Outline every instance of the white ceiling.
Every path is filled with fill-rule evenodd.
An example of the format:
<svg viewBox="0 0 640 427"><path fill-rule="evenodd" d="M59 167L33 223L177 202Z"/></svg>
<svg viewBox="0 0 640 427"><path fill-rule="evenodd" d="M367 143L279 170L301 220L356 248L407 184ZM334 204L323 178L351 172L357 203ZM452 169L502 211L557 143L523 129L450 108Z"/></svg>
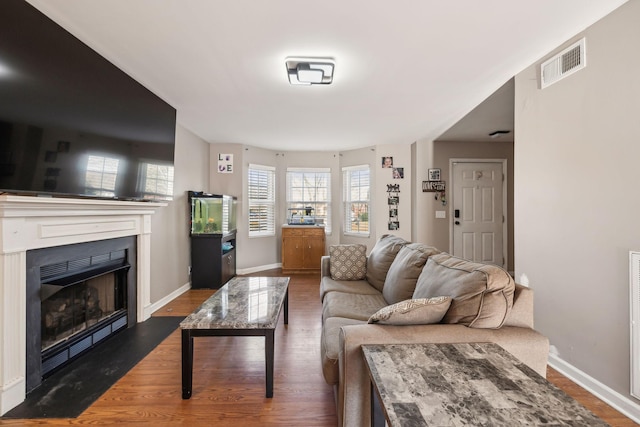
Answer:
<svg viewBox="0 0 640 427"><path fill-rule="evenodd" d="M424 139L436 139L507 82L514 75L625 2L627 0L326 0L321 3L297 0L27 0L177 109L179 122L208 142L237 143L280 150L341 150L383 144L402 144ZM287 56L333 57L336 62L334 83L327 86L291 86L288 82L284 61ZM487 131L459 124L462 133ZM447 139L456 139L460 134L452 131Z"/></svg>

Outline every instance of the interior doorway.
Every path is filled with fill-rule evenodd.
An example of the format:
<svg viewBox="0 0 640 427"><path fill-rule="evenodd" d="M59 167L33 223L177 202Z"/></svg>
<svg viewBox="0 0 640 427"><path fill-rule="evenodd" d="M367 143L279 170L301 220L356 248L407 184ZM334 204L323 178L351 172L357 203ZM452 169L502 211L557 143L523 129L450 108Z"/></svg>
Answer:
<svg viewBox="0 0 640 427"><path fill-rule="evenodd" d="M456 256L478 262L495 264L506 269L508 265L507 252L507 204L506 159L450 159L451 198L450 203L450 237L452 235L450 252Z"/></svg>

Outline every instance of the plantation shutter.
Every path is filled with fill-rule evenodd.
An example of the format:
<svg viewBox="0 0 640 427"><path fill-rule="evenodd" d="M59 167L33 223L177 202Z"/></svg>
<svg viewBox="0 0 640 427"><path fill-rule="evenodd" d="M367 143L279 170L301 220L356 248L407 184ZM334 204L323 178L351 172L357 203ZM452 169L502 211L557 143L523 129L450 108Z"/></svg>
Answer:
<svg viewBox="0 0 640 427"><path fill-rule="evenodd" d="M348 167L342 168L343 174L343 180L344 224L344 233L349 234L370 235L369 221L370 209L370 170L368 165Z"/></svg>
<svg viewBox="0 0 640 427"><path fill-rule="evenodd" d="M275 235L275 168L268 166L250 164L248 171L248 201L249 237L266 236L271 236Z"/></svg>

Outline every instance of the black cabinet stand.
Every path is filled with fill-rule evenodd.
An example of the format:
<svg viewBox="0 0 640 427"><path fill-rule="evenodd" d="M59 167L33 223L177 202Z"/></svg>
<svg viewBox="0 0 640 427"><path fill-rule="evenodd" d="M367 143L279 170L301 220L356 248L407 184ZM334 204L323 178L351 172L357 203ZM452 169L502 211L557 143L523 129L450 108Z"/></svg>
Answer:
<svg viewBox="0 0 640 427"><path fill-rule="evenodd" d="M236 275L236 232L226 234L204 235L199 235L191 236L191 282L192 288L219 288ZM224 248L229 244L233 247L228 250Z"/></svg>

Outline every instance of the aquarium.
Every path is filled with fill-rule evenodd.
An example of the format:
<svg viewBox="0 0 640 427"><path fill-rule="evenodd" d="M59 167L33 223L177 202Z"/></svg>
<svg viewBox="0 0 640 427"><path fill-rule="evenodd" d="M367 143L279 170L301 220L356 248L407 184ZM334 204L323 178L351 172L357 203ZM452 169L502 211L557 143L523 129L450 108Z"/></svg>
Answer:
<svg viewBox="0 0 640 427"><path fill-rule="evenodd" d="M236 230L236 198L229 195L218 195L189 191L189 201L191 212L191 224L190 235L226 234Z"/></svg>

